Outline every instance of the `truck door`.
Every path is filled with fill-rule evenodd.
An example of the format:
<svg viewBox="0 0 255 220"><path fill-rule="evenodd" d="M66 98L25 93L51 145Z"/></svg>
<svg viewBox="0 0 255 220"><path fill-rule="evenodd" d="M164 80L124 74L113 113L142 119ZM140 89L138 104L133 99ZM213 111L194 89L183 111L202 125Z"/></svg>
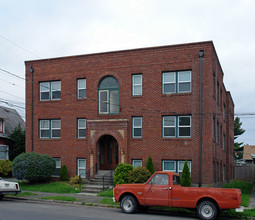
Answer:
<svg viewBox="0 0 255 220"><path fill-rule="evenodd" d="M168 207L170 203L169 202L171 198L170 199L171 192L170 194L169 182L169 178L167 174L155 174L155 175L147 185L146 184L145 191L145 206L164 206Z"/></svg>

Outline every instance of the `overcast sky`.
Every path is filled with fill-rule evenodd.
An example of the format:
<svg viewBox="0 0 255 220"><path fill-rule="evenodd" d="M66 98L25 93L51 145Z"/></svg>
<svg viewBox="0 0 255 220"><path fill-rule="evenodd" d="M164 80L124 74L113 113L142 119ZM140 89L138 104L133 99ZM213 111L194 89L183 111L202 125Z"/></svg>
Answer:
<svg viewBox="0 0 255 220"><path fill-rule="evenodd" d="M246 132L237 140L246 144L255 145L255 76L254 71L255 53L255 0L136 0L24 0L0 0L0 70L0 106L6 102L14 108L18 110L22 117L25 117L25 81L2 71L4 70L24 78L25 74L24 61L44 58L48 58L108 51L195 42L213 40L224 74L224 82L227 90L231 92L235 105L235 114L240 117Z"/></svg>

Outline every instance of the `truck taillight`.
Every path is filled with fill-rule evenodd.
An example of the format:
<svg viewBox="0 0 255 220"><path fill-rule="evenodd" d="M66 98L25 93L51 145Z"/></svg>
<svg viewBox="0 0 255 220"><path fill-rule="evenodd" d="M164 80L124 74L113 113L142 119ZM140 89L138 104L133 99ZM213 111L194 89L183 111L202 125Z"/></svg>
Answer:
<svg viewBox="0 0 255 220"><path fill-rule="evenodd" d="M14 184L16 185L16 189L18 190L19 188L18 184Z"/></svg>

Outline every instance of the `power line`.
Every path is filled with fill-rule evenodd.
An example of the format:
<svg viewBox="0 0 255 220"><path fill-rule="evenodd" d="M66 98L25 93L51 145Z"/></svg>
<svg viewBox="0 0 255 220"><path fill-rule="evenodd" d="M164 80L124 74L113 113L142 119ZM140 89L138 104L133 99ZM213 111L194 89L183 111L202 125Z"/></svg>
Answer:
<svg viewBox="0 0 255 220"><path fill-rule="evenodd" d="M0 36L1 38L16 46L25 51L29 53L38 58L42 58L40 56L28 50L14 42L1 35Z"/></svg>

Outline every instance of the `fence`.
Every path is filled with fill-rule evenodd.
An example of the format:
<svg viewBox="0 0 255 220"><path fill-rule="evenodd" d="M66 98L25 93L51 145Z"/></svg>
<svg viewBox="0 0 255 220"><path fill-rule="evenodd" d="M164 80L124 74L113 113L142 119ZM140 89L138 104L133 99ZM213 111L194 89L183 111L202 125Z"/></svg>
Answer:
<svg viewBox="0 0 255 220"><path fill-rule="evenodd" d="M243 166L236 166L236 179L239 180L243 180L251 182L255 182L255 165L247 165Z"/></svg>

